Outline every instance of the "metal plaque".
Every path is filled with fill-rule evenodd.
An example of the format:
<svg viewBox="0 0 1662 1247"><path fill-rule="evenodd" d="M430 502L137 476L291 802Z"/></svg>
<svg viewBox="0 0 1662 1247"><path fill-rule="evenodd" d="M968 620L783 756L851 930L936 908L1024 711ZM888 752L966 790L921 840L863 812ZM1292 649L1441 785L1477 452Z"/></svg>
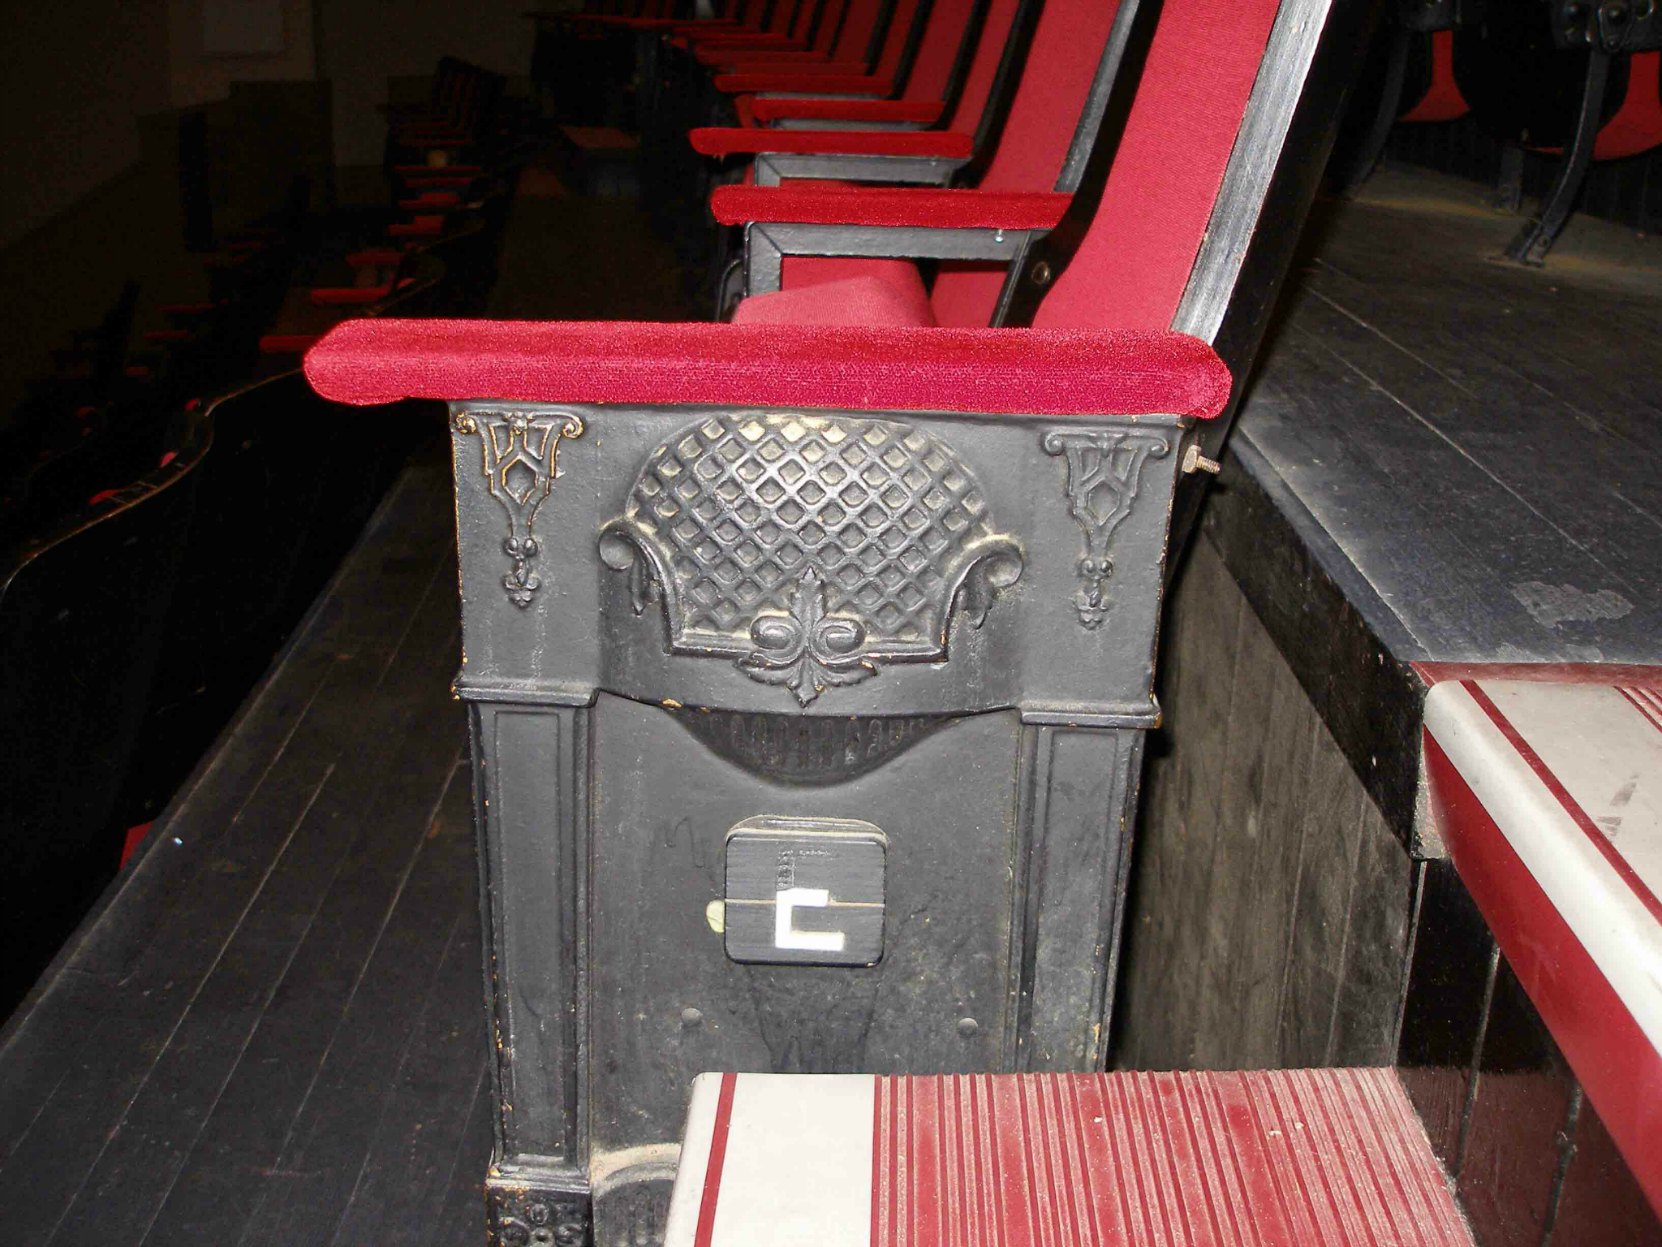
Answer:
<svg viewBox="0 0 1662 1247"><path fill-rule="evenodd" d="M886 838L878 826L859 820L762 816L744 820L731 828L726 839L725 909L724 926L726 955L737 962L869 966L880 961L883 953Z"/></svg>

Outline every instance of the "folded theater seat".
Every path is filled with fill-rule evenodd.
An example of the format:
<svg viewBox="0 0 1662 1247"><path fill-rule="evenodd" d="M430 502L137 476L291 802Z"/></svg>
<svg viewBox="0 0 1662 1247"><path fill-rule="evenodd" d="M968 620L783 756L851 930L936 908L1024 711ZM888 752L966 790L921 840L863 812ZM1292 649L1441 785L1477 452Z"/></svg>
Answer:
<svg viewBox="0 0 1662 1247"><path fill-rule="evenodd" d="M763 120L756 111L761 105L767 124L796 116L840 122L838 105L847 96L860 105L847 120L859 123L863 111L871 118L861 128L874 129L892 120L902 122L921 117L928 124L939 125L956 110L964 110L979 68L996 65L1011 25L1014 6L1006 0L927 0L913 8L911 24L898 41L892 36L874 72L850 74L838 63L784 65L750 64L735 72L717 74L711 82L716 92L732 98L738 127L700 127L690 132L694 149L707 156L753 155L750 130ZM982 103L993 70L982 71ZM813 142L806 137L780 141L795 145ZM972 103L966 110L979 117L980 108ZM752 98L759 94L786 98Z"/></svg>
<svg viewBox="0 0 1662 1247"><path fill-rule="evenodd" d="M745 298L733 318L741 323L914 324L981 326L1000 323L1000 296L1009 270L1065 213L1088 159L1138 8L1138 0L1125 0L1117 6L1097 0L1052 0L1022 5L999 67L999 97L986 103L977 141L978 157L961 170L970 188L872 186L841 182L719 187L710 203L719 224L746 226ZM934 298L926 291L914 258L946 260L935 281ZM975 103L968 91L959 113Z"/></svg>
<svg viewBox="0 0 1662 1247"><path fill-rule="evenodd" d="M867 73L876 61L886 27L893 16L892 0L829 0L819 15L807 47L798 50L744 44L714 36L701 43L695 58L707 68L763 65L783 69L798 66L830 67L840 72Z"/></svg>
<svg viewBox="0 0 1662 1247"><path fill-rule="evenodd" d="M718 92L735 100L759 91L818 96L843 96L894 98L913 92L921 100L933 77L938 88L944 86L944 77L927 73L914 84L910 74L934 12L934 0L883 0L863 49L847 26L834 55L823 61L798 57L746 61L741 69L715 75L710 85Z"/></svg>

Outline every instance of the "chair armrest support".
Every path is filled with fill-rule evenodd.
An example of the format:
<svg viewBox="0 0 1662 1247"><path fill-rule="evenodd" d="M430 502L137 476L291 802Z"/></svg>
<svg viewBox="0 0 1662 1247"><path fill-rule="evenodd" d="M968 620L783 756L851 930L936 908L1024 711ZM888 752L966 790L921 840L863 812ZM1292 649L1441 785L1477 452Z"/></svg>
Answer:
<svg viewBox="0 0 1662 1247"><path fill-rule="evenodd" d="M948 411L991 414L1216 416L1227 402L1231 381L1226 367L1205 341L1169 331L816 327L691 323L573 322L365 319L341 323L306 356L306 376L321 395L347 404L370 405L412 398L532 402L801 407L877 411Z"/></svg>

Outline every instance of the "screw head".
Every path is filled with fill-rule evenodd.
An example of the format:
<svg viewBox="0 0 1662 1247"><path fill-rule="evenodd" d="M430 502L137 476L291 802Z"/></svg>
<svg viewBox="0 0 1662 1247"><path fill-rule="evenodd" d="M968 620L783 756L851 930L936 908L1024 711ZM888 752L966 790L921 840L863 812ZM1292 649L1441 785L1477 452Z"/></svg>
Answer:
<svg viewBox="0 0 1662 1247"><path fill-rule="evenodd" d="M956 1029L959 1036L965 1039L973 1038L979 1032L979 1025L975 1018L965 1016L957 1022Z"/></svg>

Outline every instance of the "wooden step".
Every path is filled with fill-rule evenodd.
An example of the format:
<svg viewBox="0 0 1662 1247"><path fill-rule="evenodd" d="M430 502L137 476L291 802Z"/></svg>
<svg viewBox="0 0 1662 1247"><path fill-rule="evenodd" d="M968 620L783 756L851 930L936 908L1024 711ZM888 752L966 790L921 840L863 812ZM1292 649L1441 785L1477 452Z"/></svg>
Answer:
<svg viewBox="0 0 1662 1247"><path fill-rule="evenodd" d="M696 1080L667 1229L666 1247L1289 1247L1470 1247L1472 1239L1414 1110L1390 1068L1242 1072L907 1076L711 1074Z"/></svg>

